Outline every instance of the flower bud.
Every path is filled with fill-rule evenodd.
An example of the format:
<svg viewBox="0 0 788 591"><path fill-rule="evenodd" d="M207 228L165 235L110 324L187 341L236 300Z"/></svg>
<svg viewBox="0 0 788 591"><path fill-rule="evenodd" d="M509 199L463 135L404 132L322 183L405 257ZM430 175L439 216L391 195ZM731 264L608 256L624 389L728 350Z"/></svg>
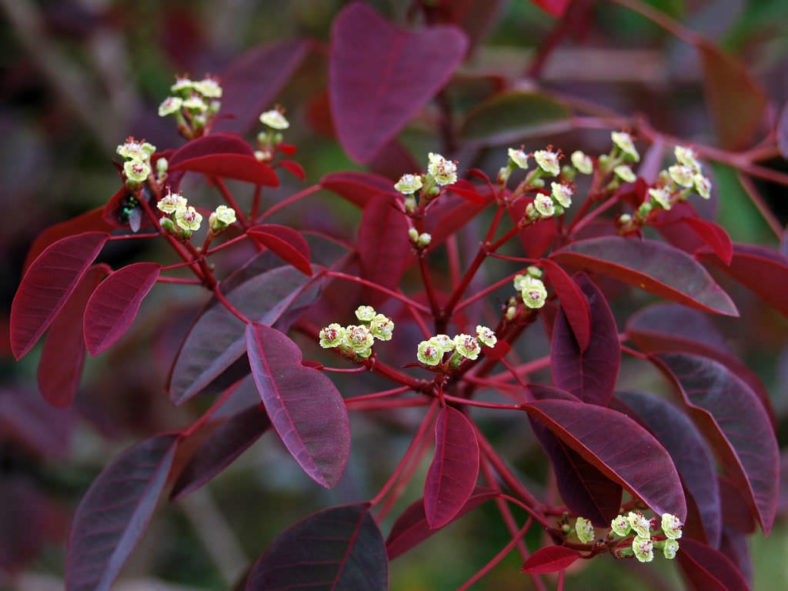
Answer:
<svg viewBox="0 0 788 591"><path fill-rule="evenodd" d="M160 225L163 230L169 233L176 233L176 228L175 223L168 217L163 217L158 220Z"/></svg>
<svg viewBox="0 0 788 591"><path fill-rule="evenodd" d="M411 227L408 231L408 234L410 242L415 245L418 243L419 234L416 228Z"/></svg>
<svg viewBox="0 0 788 591"><path fill-rule="evenodd" d="M424 232L419 235L417 241L417 246L421 248L428 247L431 242L431 234Z"/></svg>
<svg viewBox="0 0 788 591"><path fill-rule="evenodd" d="M591 521L582 517L578 517L575 524L575 529L577 536L581 543L587 544L593 542L595 533L593 525Z"/></svg>

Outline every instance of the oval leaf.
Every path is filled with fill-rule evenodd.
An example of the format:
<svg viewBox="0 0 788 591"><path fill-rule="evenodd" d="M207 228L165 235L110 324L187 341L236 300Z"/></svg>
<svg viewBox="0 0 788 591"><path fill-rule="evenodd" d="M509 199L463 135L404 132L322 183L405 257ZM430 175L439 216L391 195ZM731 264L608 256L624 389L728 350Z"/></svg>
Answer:
<svg viewBox="0 0 788 591"><path fill-rule="evenodd" d="M331 380L320 371L301 365L302 355L298 346L280 331L260 324L249 324L246 328L246 345L252 374L259 393L273 425L287 449L304 471L317 482L327 488L334 486L342 475L349 456L350 442L349 422L343 399Z"/></svg>
<svg viewBox="0 0 788 591"><path fill-rule="evenodd" d="M247 233L258 242L268 248L277 255L303 273L310 277L313 273L310 263L310 251L307 242L299 232L286 226L271 224L253 226Z"/></svg>
<svg viewBox="0 0 788 591"><path fill-rule="evenodd" d="M775 435L767 414L757 397L743 381L724 366L710 359L686 354L667 354L656 356L659 366L676 385L694 420L716 452L730 477L746 496L751 509L758 519L764 532L768 534L774 521L779 491L779 454Z"/></svg>
<svg viewBox="0 0 788 591"><path fill-rule="evenodd" d="M177 435L167 434L148 439L126 450L99 474L79 504L74 519L69 543L65 577L67 591L108 591L123 565L144 532L166 481L176 447Z"/></svg>
<svg viewBox="0 0 788 591"><path fill-rule="evenodd" d="M681 221L691 228L699 237L726 265L730 265L733 255L733 245L730 237L725 230L725 229L713 222L696 217L686 217Z"/></svg>
<svg viewBox="0 0 788 591"><path fill-rule="evenodd" d="M581 352L585 351L589 343L591 331L591 313L587 299L582 290L561 267L549 259L541 259L540 264L544 266L548 278L561 304L561 309L572 330L574 337Z"/></svg>
<svg viewBox="0 0 788 591"><path fill-rule="evenodd" d="M738 311L728 295L714 281L705 269L687 254L665 243L645 239L639 240L613 236L577 241L557 251L550 257L558 262L588 269L617 279L678 303L710 312L731 316L738 316Z"/></svg>
<svg viewBox="0 0 788 591"><path fill-rule="evenodd" d="M12 351L17 361L26 355L53 321L76 287L80 280L103 247L109 237L106 232L86 232L78 235L63 238L49 245L29 267L22 280L12 303L10 317L10 338Z"/></svg>
<svg viewBox="0 0 788 591"><path fill-rule="evenodd" d="M335 126L340 142L349 155L358 162L368 162L446 83L465 55L467 40L461 31L451 26L436 26L413 32L397 28L382 17L373 9L361 3L352 3L342 10L332 27L329 73L330 104Z"/></svg>
<svg viewBox="0 0 788 591"><path fill-rule="evenodd" d="M608 477L621 485L651 508L657 514L672 513L684 521L686 517L686 506L682 486L676 469L668 453L654 437L632 419L616 411L596 405L566 400L543 400L526 403L525 410L532 416L544 424L563 442ZM627 441L627 446L620 445L621 441Z"/></svg>
<svg viewBox="0 0 788 591"><path fill-rule="evenodd" d="M395 291L410 259L410 245L408 237L408 224L403 213L395 207L395 201L385 194L371 200L364 209L359 230L359 251L362 277ZM379 304L387 296L376 291L369 294L368 300L372 306Z"/></svg>
<svg viewBox="0 0 788 591"><path fill-rule="evenodd" d="M721 552L690 538L683 538L680 542L680 549L677 555L677 559L680 567L693 589L697 591L749 591L749 587L736 566Z"/></svg>
<svg viewBox="0 0 788 591"><path fill-rule="evenodd" d="M569 323L567 312L562 308L556 317L553 330L551 352L551 371L555 385L574 394L583 401L606 406L612 396L619 370L621 353L616 323L604 295L586 275L580 273L575 280L588 301L590 313L590 333L592 338L585 350L581 348Z"/></svg>
<svg viewBox="0 0 788 591"><path fill-rule="evenodd" d="M388 562L381 532L369 512L370 507L368 503L331 508L312 515L281 533L253 566L247 581L246 591L281 591L306 588L316 591L385 591L388 587Z"/></svg>
<svg viewBox="0 0 788 591"><path fill-rule="evenodd" d="M160 273L161 264L149 262L142 262L129 265L114 272L98 286L86 306L84 318L84 334L88 352L92 355L97 355L115 343L130 327L139 310L142 301L156 283Z"/></svg>
<svg viewBox="0 0 788 591"><path fill-rule="evenodd" d="M532 574L542 574L560 571L565 569L581 557L581 553L577 550L563 546L557 546L553 545L542 548L538 550L525 560L521 572Z"/></svg>
<svg viewBox="0 0 788 591"><path fill-rule="evenodd" d="M447 406L442 409L437 419L435 427L435 454L427 475L424 492L425 515L429 526L433 529L441 528L453 520L466 504L475 487L479 469L479 448L474 427L461 411Z"/></svg>

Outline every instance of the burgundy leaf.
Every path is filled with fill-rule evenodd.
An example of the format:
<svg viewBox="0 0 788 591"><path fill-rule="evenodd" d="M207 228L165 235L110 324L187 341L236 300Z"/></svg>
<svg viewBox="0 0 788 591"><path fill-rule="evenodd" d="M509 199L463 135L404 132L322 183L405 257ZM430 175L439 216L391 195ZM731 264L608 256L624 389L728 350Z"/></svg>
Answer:
<svg viewBox="0 0 788 591"><path fill-rule="evenodd" d="M358 162L368 162L446 83L465 55L467 40L459 29L449 26L438 26L415 32L398 29L365 4L353 3L343 9L334 22L332 29L329 74L330 103L335 125L340 142L349 155Z"/></svg>
<svg viewBox="0 0 788 591"><path fill-rule="evenodd" d="M310 260L310 252L309 247L305 239L298 231L286 226L271 224L253 226L246 232L256 241L265 246L286 262L290 264L303 273L309 276L313 275Z"/></svg>
<svg viewBox="0 0 788 591"><path fill-rule="evenodd" d="M689 418L666 400L656 396L640 392L620 392L615 395L635 411L669 453L687 489L692 496L699 512L708 543L713 547L719 547L721 528L721 507L720 492L717 484L715 460L705 441L698 430Z"/></svg>
<svg viewBox="0 0 788 591"><path fill-rule="evenodd" d="M591 333L591 311L587 300L582 290L561 267L549 259L541 259L540 264L544 266L548 278L561 304L561 309L572 330L573 334L581 353L588 347Z"/></svg>
<svg viewBox="0 0 788 591"><path fill-rule="evenodd" d="M486 200L485 204L478 204L450 194L445 194L439 199L431 203L425 221L425 231L431 234L432 238L429 249L433 250L442 244L452 235L462 228L477 216L492 199L488 192L485 196Z"/></svg>
<svg viewBox="0 0 788 591"><path fill-rule="evenodd" d="M388 178L370 173L353 171L329 173L321 179L320 184L324 189L330 190L358 206L364 208L370 200L381 194L395 194L393 188L394 184Z"/></svg>
<svg viewBox="0 0 788 591"><path fill-rule="evenodd" d="M555 219L550 219L540 220L535 223L529 224L519 230L518 237L522 246L528 257L541 257L550 246L556 234L556 226ZM529 198L519 198L513 202L508 211L513 223L517 223L524 217L527 204L533 200Z"/></svg>
<svg viewBox="0 0 788 591"><path fill-rule="evenodd" d="M331 508L310 516L281 533L253 566L247 581L246 591L281 591L307 588L316 591L385 591L388 587L388 561L382 535L370 512L369 502Z"/></svg>
<svg viewBox="0 0 788 591"><path fill-rule="evenodd" d="M717 258L709 253L699 253L700 260L717 264L725 272L754 292L766 303L784 316L788 317L788 267L788 258L773 250L760 246L744 244L735 244L731 263L727 266L721 265Z"/></svg>
<svg viewBox="0 0 788 591"><path fill-rule="evenodd" d="M492 360L499 360L503 358L511 351L511 347L508 342L501 340L496 342L494 347L483 346L482 351L486 357Z"/></svg>
<svg viewBox="0 0 788 591"><path fill-rule="evenodd" d="M586 275L580 273L575 280L588 301L590 313L590 329L591 339L586 349L581 348L569 323L567 312L562 308L556 318L553 330L551 353L551 369L555 385L574 394L583 401L606 406L612 396L619 370L621 353L616 323L604 295Z"/></svg>
<svg viewBox="0 0 788 591"><path fill-rule="evenodd" d="M229 133L215 133L210 135L201 137L190 141L174 152L169 159L169 166L177 165L186 161L207 156L211 156L219 154L232 154L250 156L254 157L254 151L248 143L237 135Z"/></svg>
<svg viewBox="0 0 788 591"><path fill-rule="evenodd" d="M712 251L727 265L731 263L733 252L733 246L730 237L724 229L713 222L694 217L685 217L682 221L691 228Z"/></svg>
<svg viewBox="0 0 788 591"><path fill-rule="evenodd" d="M410 259L410 245L408 235L408 225L404 213L396 208L394 199L387 195L381 195L373 199L365 206L359 230L359 251L362 277L395 291ZM369 298L371 305L376 305L386 296L374 291Z"/></svg>
<svg viewBox="0 0 788 591"><path fill-rule="evenodd" d="M554 545L541 548L535 552L525 560L521 572L532 574L544 574L564 570L581 557L581 553L577 550L563 546L558 546Z"/></svg>
<svg viewBox="0 0 788 591"><path fill-rule="evenodd" d="M479 470L479 449L474 426L461 411L447 406L442 409L437 419L435 427L435 454L425 482L424 495L425 515L430 528L438 529L452 521L463 508L474 490Z"/></svg>
<svg viewBox="0 0 788 591"><path fill-rule="evenodd" d="M732 528L726 526L723 529L722 541L719 549L736 567L740 573L742 578L749 584L752 580L752 562L749 549L747 535L739 532Z"/></svg>
<svg viewBox="0 0 788 591"><path fill-rule="evenodd" d="M779 488L779 454L775 435L767 414L757 397L743 381L724 366L710 359L686 354L666 354L657 356L658 364L677 387L694 420L716 452L728 474L746 495L750 508L757 517L765 534L770 531L775 517Z"/></svg>
<svg viewBox="0 0 788 591"><path fill-rule="evenodd" d="M386 546L389 559L393 560L435 534L438 530L430 527L427 521L424 509L425 505L424 499L419 499L407 507L394 523L386 541ZM478 487L473 492L459 512L452 519L456 520L485 502L496 497L498 493L494 490Z"/></svg>
<svg viewBox="0 0 788 591"><path fill-rule="evenodd" d="M544 11L553 16L558 18L562 17L572 0L530 0L536 5L543 9Z"/></svg>
<svg viewBox="0 0 788 591"><path fill-rule="evenodd" d="M209 176L227 178L248 182L258 185L275 187L279 186L279 180L272 168L266 164L259 161L253 156L248 156L240 154L212 154L204 156L181 160L178 164L170 166L169 170L178 171L189 171L201 173Z"/></svg>
<svg viewBox="0 0 788 591"><path fill-rule="evenodd" d="M660 296L694 308L730 316L738 316L738 311L729 297L715 282L702 266L685 253L669 245L658 241L631 239L614 236L605 236L575 242L555 252L551 257L558 262L584 268L615 278Z"/></svg>
<svg viewBox="0 0 788 591"><path fill-rule="evenodd" d="M696 591L749 591L749 587L735 565L721 552L690 538L681 538L680 543L680 549L677 555L677 560L682 571L692 588Z"/></svg>
<svg viewBox="0 0 788 591"><path fill-rule="evenodd" d="M724 526L735 529L737 531L746 534L751 534L756 531L757 525L750 509L745 495L730 478L723 475L717 475L717 479L720 493L722 509L721 512Z"/></svg>
<svg viewBox="0 0 788 591"><path fill-rule="evenodd" d="M87 232L63 238L49 245L28 268L20 284L12 303L10 318L10 338L12 351L17 361L26 355L53 321L93 261L98 255L109 237L106 232Z"/></svg>
<svg viewBox="0 0 788 591"><path fill-rule="evenodd" d="M14 390L0 388L0 439L13 447L19 447L29 456L63 460L69 456L73 430L75 413L54 408L35 393L20 389Z"/></svg>
<svg viewBox="0 0 788 591"><path fill-rule="evenodd" d="M349 456L350 442L349 422L343 399L331 380L320 371L301 365L302 354L298 346L280 331L262 324L249 324L246 328L246 344L253 377L272 424L289 452L308 475L324 487L333 487L342 475Z"/></svg>
<svg viewBox="0 0 788 591"><path fill-rule="evenodd" d="M230 464L264 434L271 424L265 412L258 404L233 415L211 432L197 448L178 476L170 495L170 500L177 500L195 490L210 480Z"/></svg>
<svg viewBox="0 0 788 591"><path fill-rule="evenodd" d="M141 303L155 284L160 274L161 265L153 262L141 262L126 266L110 274L96 289L87 304L84 317L84 334L88 352L92 355L97 355L111 346L129 329L139 310Z"/></svg>
<svg viewBox="0 0 788 591"><path fill-rule="evenodd" d="M213 300L200 314L186 336L177 354L169 381L168 388L172 402L178 405L200 392L235 364L240 362L245 353L245 325L222 305ZM319 293L319 285L291 266L283 266L263 272L256 273L226 294L227 299L244 315L257 322L286 329L294 318L288 317L288 310L294 312L314 301ZM248 363L235 378L239 379L249 372Z"/></svg>
<svg viewBox="0 0 788 591"><path fill-rule="evenodd" d="M596 405L566 400L543 400L526 403L525 411L548 427L560 440L611 479L620 484L636 497L640 499L658 514L671 513L684 520L686 516L686 505L680 480L675 467L668 453L654 437L632 419L616 411ZM627 446L619 445L626 440Z"/></svg>
<svg viewBox="0 0 788 591"><path fill-rule="evenodd" d="M89 298L100 281L111 269L104 264L91 267L83 276L61 311L54 320L45 340L38 368L38 385L42 395L52 405L59 408L67 408L71 406L80 381L85 355L85 347L82 323L84 310Z"/></svg>
<svg viewBox="0 0 788 591"><path fill-rule="evenodd" d="M376 152L374 157L369 161L368 166L369 170L374 173L396 181L404 174L412 173L421 169L421 165L413 156L409 149L401 142L398 139L394 138L389 141L380 149Z"/></svg>
<svg viewBox="0 0 788 591"><path fill-rule="evenodd" d="M222 113L233 117L220 118L214 129L244 134L255 124L261 112L272 104L279 92L288 82L310 51L311 42L302 40L289 40L283 42L257 47L245 53L233 61L222 70L220 78L223 89L222 104Z"/></svg>
<svg viewBox="0 0 788 591"><path fill-rule="evenodd" d="M173 459L177 441L177 435L165 434L148 439L126 450L98 475L81 501L75 514L69 543L65 577L67 591L106 591L110 589L121 568L146 529L166 480Z"/></svg>
<svg viewBox="0 0 788 591"><path fill-rule="evenodd" d="M485 204L487 200L485 196L479 193L478 189L470 182L464 179L460 179L446 189L449 191L475 204Z"/></svg>
<svg viewBox="0 0 788 591"><path fill-rule="evenodd" d="M275 165L288 171L294 176L300 180L305 180L306 174L302 166L298 163L294 161L288 160L281 160Z"/></svg>

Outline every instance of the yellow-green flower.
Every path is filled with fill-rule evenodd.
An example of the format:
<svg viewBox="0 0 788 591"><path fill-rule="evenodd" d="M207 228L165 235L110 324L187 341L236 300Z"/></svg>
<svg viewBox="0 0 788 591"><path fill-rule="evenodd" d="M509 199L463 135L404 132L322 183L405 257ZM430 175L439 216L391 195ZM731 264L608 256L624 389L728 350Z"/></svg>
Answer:
<svg viewBox="0 0 788 591"><path fill-rule="evenodd" d="M528 169L528 155L521 149L508 148L508 157L510 161L518 167L522 169Z"/></svg>
<svg viewBox="0 0 788 591"><path fill-rule="evenodd" d="M661 528L665 536L670 539L677 539L682 537L682 523L678 517L673 514L665 513L661 515Z"/></svg>
<svg viewBox="0 0 788 591"><path fill-rule="evenodd" d="M593 162L591 158L583 152L579 150L577 150L572 153L570 158L573 165L580 173L587 175L593 173Z"/></svg>
<svg viewBox="0 0 788 591"><path fill-rule="evenodd" d="M410 195L421 189L423 185L421 175L413 174L403 174L394 186L395 190L406 195Z"/></svg>
<svg viewBox="0 0 788 591"><path fill-rule="evenodd" d="M488 347L494 347L497 343L497 337L494 331L487 327L480 325L476 326L477 339L484 345Z"/></svg>
<svg viewBox="0 0 788 591"><path fill-rule="evenodd" d="M187 207L179 209L175 211L175 222L180 228L187 232L191 232L199 230L203 217L193 206L187 206Z"/></svg>
<svg viewBox="0 0 788 591"><path fill-rule="evenodd" d="M417 359L423 364L429 366L435 366L439 364L443 356L443 349L432 339L420 342L417 349Z"/></svg>
<svg viewBox="0 0 788 591"><path fill-rule="evenodd" d="M651 539L647 537L636 536L633 540L632 545L632 549L638 561L643 562L650 562L654 559L653 548L653 543Z"/></svg>
<svg viewBox="0 0 788 591"><path fill-rule="evenodd" d="M259 118L263 124L273 129L282 130L289 128L289 123L280 109L272 109L262 113Z"/></svg>
<svg viewBox="0 0 788 591"><path fill-rule="evenodd" d="M614 168L614 172L617 177L625 182L631 183L636 181L636 177L630 167L626 165L619 165Z"/></svg>
<svg viewBox="0 0 788 591"><path fill-rule="evenodd" d="M435 180L438 185L443 186L454 184L457 180L457 170L456 163L448 160L439 154L433 153L428 153L428 172Z"/></svg>
<svg viewBox="0 0 788 591"><path fill-rule="evenodd" d="M581 543L587 544L593 542L595 534L593 524L587 519L582 517L578 517L575 524L575 528L577 536Z"/></svg>
<svg viewBox="0 0 788 591"><path fill-rule="evenodd" d="M172 193L170 192L157 203L157 208L164 213L169 214L174 214L177 210L186 208L188 203L186 198L185 198L179 193Z"/></svg>
<svg viewBox="0 0 788 591"><path fill-rule="evenodd" d="M540 169L552 176L558 176L560 173L560 167L558 154L549 150L538 150L534 152L534 157Z"/></svg>
<svg viewBox="0 0 788 591"><path fill-rule="evenodd" d="M365 323L368 323L374 319L376 315L376 311L372 306L362 305L355 310L355 314L358 319L359 320Z"/></svg>
<svg viewBox="0 0 788 591"><path fill-rule="evenodd" d="M371 321L369 327L370 331L374 337L382 341L387 341L391 340L395 326L393 321L388 317L382 314L377 314Z"/></svg>
<svg viewBox="0 0 788 591"><path fill-rule="evenodd" d="M319 337L320 341L319 343L322 348L331 348L339 346L344 343L344 337L345 329L337 323L332 323L320 330Z"/></svg>
<svg viewBox="0 0 788 591"><path fill-rule="evenodd" d="M637 162L640 158L639 154L634 145L631 135L625 132L614 132L611 133L611 138L616 147L623 153L626 159Z"/></svg>
<svg viewBox="0 0 788 591"><path fill-rule="evenodd" d="M460 355L471 360L475 360L478 358L481 348L477 339L467 334L459 334L454 337L455 351Z"/></svg>

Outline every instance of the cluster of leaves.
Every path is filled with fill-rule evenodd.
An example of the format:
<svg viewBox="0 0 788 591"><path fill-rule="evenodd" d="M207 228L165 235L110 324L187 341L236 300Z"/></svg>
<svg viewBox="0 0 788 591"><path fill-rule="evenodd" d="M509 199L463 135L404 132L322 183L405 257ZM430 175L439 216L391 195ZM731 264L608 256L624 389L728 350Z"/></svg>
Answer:
<svg viewBox="0 0 788 591"><path fill-rule="evenodd" d="M348 410L387 415L418 410L411 445L373 498L321 510L277 535L239 584L248 589L388 589L389 563L481 504L494 501L510 534L510 543L462 587L466 589L516 547L536 588L544 588L543 573L559 572L558 588L569 565L607 553L623 558L625 541L609 534L611 520L625 511L675 515L685 524L677 562L691 589L748 589L746 538L756 526L769 533L777 515L780 461L770 397L754 373L730 352L707 315L738 316L737 306L707 267L750 289L778 314L788 317L788 258L768 247L733 243L707 206L683 200L668 208L655 207L640 226L622 231L621 216L639 212L659 182L665 148L679 143L643 122L613 116L572 118L583 106L538 92L502 89L468 111L458 134L448 98L469 48L461 13L421 6L429 26L406 31L362 3L343 8L332 25L326 106L340 145L360 165L387 160L401 173L422 174L396 137L435 100L445 149L470 160L535 131L531 112L539 111L539 125L629 128L648 149L633 179L616 179L608 165L619 153L596 158L587 184L569 167L550 175L575 184L574 207L537 220L525 214L546 191L534 175L521 179L470 168L461 180L433 185L416 200L396 192L394 179L368 172L331 172L312 185L263 208L263 190L280 186L280 172L305 180L294 146L277 143L272 158L261 159L240 133L269 104L249 98L249 79L270 82L273 48L264 48L222 73L222 112L232 114L179 146L148 155L160 176L124 184L105 206L48 229L33 243L11 312L11 349L17 360L27 355L46 332L38 373L40 392L53 407L68 408L77 393L85 356L104 353L129 331L146 296L159 284L188 284L212 294L182 338L165 387L174 406L216 397L209 409L187 427L150 436L116 457L92 483L73 518L66 571L66 589L107 589L139 540L168 482L175 502L212 480L265 433L272 430L304 473L324 488L340 482L352 450ZM173 233L159 219L157 203L201 175L235 213L238 221L195 246L197 233ZM528 423L551 465L560 501L519 476L486 433L486 412L505 414L516 425ZM319 328L346 319L359 304L381 309L398 326L393 338L360 355L322 353L317 346ZM359 227L350 235L269 223L270 216L313 200L322 189L361 209ZM492 318L496 345L483 347L480 355L433 367L416 364L418 342L446 332L464 333ZM702 38L690 37L711 72L710 104L726 112L733 83L756 88L746 72ZM98 259L108 243L140 240L165 241L182 262L165 266L154 260L113 268ZM643 361L660 371L674 399L641 391L616 391L624 355ZM541 269L548 290L544 307L527 306L512 290L512 281L526 266ZM380 527L416 473L433 440L435 446L420 498L397 515L385 539ZM759 132L768 106L763 98L739 127L719 129L726 148L748 147ZM755 151L732 152L696 145L697 155L736 165L745 173L785 182L757 164ZM669 301L625 313L612 306L624 283ZM550 342L547 356L520 362L540 321ZM274 84L282 85L308 49L289 45ZM343 374L376 390L358 395L340 392L330 374ZM581 540L568 525L579 518L588 519L600 537ZM531 529L543 531L541 548L530 555L522 539ZM536 3L569 21L569 1ZM756 153L777 147L779 134L771 131ZM470 235L479 246L469 253L460 245ZM615 317L629 313L621 333ZM248 202L236 195L253 187ZM243 398L252 384L257 400Z"/></svg>

